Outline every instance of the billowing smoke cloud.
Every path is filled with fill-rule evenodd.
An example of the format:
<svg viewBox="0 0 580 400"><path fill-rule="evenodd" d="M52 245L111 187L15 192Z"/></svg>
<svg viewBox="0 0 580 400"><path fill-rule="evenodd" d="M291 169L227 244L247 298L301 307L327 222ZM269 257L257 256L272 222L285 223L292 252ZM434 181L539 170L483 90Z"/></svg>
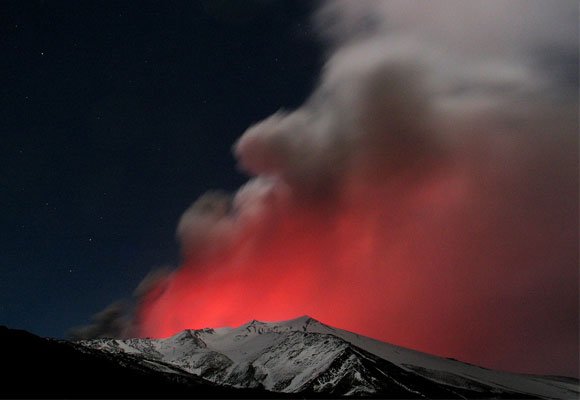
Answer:
<svg viewBox="0 0 580 400"><path fill-rule="evenodd" d="M314 18L331 50L318 86L301 108L291 111L282 110L249 128L233 147L240 167L253 177L233 196L217 193L204 195L185 213L177 227L185 262L143 296L132 323L140 336L166 336L183 329L242 324L250 319L283 320L307 313L323 322L404 346L491 367L524 372L578 375L578 99L578 9L574 1L499 0L483 1L335 1L325 2Z"/></svg>

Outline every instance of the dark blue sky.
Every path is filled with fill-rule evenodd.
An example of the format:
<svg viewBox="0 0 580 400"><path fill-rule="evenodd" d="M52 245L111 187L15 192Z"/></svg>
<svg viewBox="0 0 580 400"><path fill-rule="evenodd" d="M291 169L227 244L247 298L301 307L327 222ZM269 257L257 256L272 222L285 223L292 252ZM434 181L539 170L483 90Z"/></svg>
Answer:
<svg viewBox="0 0 580 400"><path fill-rule="evenodd" d="M178 217L199 195L214 187L233 191L247 179L237 171L230 149L235 140L248 126L282 107L298 106L315 83L322 60L320 45L310 32L308 16L314 4L297 1L188 1L1 1L0 6L0 140L0 324L26 329L44 336L64 337L70 327L86 323L90 316L118 298L127 297L150 269L167 264L175 265L179 259L174 233Z"/></svg>

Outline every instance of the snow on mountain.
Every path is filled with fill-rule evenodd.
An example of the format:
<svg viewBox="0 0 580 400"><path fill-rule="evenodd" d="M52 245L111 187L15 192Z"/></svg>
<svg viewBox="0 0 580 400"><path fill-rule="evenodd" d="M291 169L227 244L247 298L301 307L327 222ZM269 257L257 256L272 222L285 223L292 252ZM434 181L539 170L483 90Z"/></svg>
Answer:
<svg viewBox="0 0 580 400"><path fill-rule="evenodd" d="M46 398L54 399L139 398L155 399L160 398L184 399L197 398L271 398L279 395L260 389L238 389L213 383L171 364L149 359L138 352L127 353L123 351L107 352L68 341L42 338L28 332L0 326L0 350L3 366L0 393L1 398L27 399Z"/></svg>
<svg viewBox="0 0 580 400"><path fill-rule="evenodd" d="M276 322L251 321L237 328L186 330L166 339L99 339L78 342L83 346L111 353L122 353L138 355L161 366L168 364L218 384L249 388L264 388L271 391L292 393L315 392L333 395L367 395L387 394L391 396L413 398L427 397L458 398L513 397L578 398L578 381L547 377L517 374L495 371L449 359L442 358L396 346L323 324L307 316L288 321Z"/></svg>

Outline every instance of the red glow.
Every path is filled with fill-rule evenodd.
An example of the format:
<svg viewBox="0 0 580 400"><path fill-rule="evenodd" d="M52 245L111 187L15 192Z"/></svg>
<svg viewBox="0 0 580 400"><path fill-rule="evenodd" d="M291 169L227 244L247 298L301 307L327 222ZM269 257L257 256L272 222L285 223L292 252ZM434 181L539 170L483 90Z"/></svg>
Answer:
<svg viewBox="0 0 580 400"><path fill-rule="evenodd" d="M567 223L548 224L523 197L504 196L517 181L508 181L486 185L464 173L450 172L431 176L419 181L402 176L398 182L390 181L388 187L370 187L348 190L349 195L330 211L318 206L271 206L265 219L243 230L241 237L220 249L217 254L198 261L188 260L143 300L136 316L141 337L166 337L184 329L241 325L253 319L268 321L284 320L307 314L325 323L399 345L495 368L535 372L528 367L553 356L528 350L535 344L521 340L531 332L564 329L568 320L560 317L562 303L575 304L577 291L576 268L569 255L574 253L575 243L561 238L576 233L561 230ZM572 297L560 300L560 293L570 293ZM552 266L559 266L557 275Z"/></svg>
<svg viewBox="0 0 580 400"><path fill-rule="evenodd" d="M203 261L188 261L170 276L164 287L150 293L139 312L141 336L165 337L182 330L208 327L237 326L253 319L268 321L284 320L307 314L328 324L392 342L417 346L413 332L420 327L416 318L404 317L402 311L432 304L425 296L429 293L413 278L421 269L416 246L420 244L421 228L401 217L411 213L417 213L434 202L445 212L462 194L448 188L450 184L462 186L463 182L444 180L440 182L433 177L431 184L399 195L396 203L389 204L385 199L393 196L377 188L372 198L352 198L344 202L336 213L318 209L283 208L271 221L245 233L246 237L234 246L227 248L219 255ZM423 310L419 310L420 319L425 318ZM401 206L401 195L405 200Z"/></svg>

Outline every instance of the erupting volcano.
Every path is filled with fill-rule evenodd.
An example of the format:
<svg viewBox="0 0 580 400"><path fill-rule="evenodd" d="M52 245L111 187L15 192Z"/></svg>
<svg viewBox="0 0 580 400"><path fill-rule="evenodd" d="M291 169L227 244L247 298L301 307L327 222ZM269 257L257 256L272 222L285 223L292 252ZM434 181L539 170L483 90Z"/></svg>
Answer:
<svg viewBox="0 0 580 400"><path fill-rule="evenodd" d="M233 147L240 168L252 178L233 195L215 191L201 196L181 218L177 231L183 254L181 267L146 280L138 292L137 307L121 336L165 338L183 330L240 325L250 320L280 321L306 314L332 325L395 344L497 368L529 372L547 372L555 355L571 360L569 374L576 374L573 355L578 353L577 274L577 102L567 86L545 66L533 60L533 41L540 40L565 50L577 39L551 32L543 16L553 17L552 4L527 0L505 2L439 2L328 2L316 15L321 30L333 47L314 93L295 111L281 111L250 127Z"/></svg>

